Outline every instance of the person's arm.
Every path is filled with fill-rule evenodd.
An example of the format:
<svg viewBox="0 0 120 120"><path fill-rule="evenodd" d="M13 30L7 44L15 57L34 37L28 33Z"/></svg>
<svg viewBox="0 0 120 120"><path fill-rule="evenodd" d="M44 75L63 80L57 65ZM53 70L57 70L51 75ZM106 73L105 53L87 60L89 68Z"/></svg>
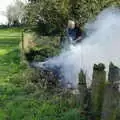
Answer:
<svg viewBox="0 0 120 120"><path fill-rule="evenodd" d="M82 36L80 36L76 39L75 40L75 41L79 41L82 40Z"/></svg>
<svg viewBox="0 0 120 120"><path fill-rule="evenodd" d="M82 39L82 31L83 30L79 29L78 28L77 37L75 40L77 43L77 41L81 41Z"/></svg>

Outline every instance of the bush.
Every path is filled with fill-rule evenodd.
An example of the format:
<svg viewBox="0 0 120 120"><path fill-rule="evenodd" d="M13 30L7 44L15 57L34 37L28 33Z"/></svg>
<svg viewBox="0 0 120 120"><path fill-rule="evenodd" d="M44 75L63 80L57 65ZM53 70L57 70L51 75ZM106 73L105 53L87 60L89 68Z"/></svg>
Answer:
<svg viewBox="0 0 120 120"><path fill-rule="evenodd" d="M25 85L24 88L25 92L28 94L36 92L38 88L37 87L36 85L32 83L29 83Z"/></svg>
<svg viewBox="0 0 120 120"><path fill-rule="evenodd" d="M32 34L28 33L25 33L24 42L24 48L25 56L27 60L28 61L30 62L34 60L37 61L43 61L50 57L52 57L59 54L60 50L60 38L57 36L39 36L35 34L31 33ZM34 46L30 44L28 44L31 40L32 42L34 45Z"/></svg>
<svg viewBox="0 0 120 120"><path fill-rule="evenodd" d="M80 115L80 111L77 110L79 109L72 109L67 112L65 112L61 120L83 120L83 119Z"/></svg>

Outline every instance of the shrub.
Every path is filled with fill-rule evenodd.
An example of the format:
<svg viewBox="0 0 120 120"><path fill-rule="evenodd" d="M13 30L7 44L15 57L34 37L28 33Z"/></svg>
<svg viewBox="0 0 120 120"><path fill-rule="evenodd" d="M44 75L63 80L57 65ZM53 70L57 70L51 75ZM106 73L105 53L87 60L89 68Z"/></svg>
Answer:
<svg viewBox="0 0 120 120"><path fill-rule="evenodd" d="M37 88L38 89L36 85L32 83L29 83L25 85L24 88L24 89L27 94L34 93L36 90L37 92Z"/></svg>

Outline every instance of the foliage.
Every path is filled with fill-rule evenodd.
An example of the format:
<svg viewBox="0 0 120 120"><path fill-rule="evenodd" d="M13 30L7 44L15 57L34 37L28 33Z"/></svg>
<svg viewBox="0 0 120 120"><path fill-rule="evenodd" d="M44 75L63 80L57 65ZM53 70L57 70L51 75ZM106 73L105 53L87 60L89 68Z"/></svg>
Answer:
<svg viewBox="0 0 120 120"><path fill-rule="evenodd" d="M43 61L48 58L51 57L58 55L60 51L60 40L58 39L61 39L57 36L37 36L36 34L28 33L24 33L24 48L26 59L29 61L34 61L32 60L39 61Z"/></svg>
<svg viewBox="0 0 120 120"><path fill-rule="evenodd" d="M40 0L36 0L36 2L29 3L27 7L26 5L27 13L27 17L28 25L31 25L33 29L43 33L56 33L53 31L61 31L64 27L66 24L68 19L72 19L80 23L81 27L82 26L89 20L94 18L99 12L105 8L113 6L118 6L120 5L120 1L118 0L112 1L114 0L73 0L43 0L45 1Z"/></svg>
<svg viewBox="0 0 120 120"><path fill-rule="evenodd" d="M48 1L50 0L44 0L46 1L39 0L39 1L28 5L27 7L27 11L28 25L33 25L31 26L37 30L39 30L39 33L43 32L41 33L45 34L58 33L63 26L65 21L67 21L67 16L66 16L68 13L68 0L62 0L64 1L58 0L54 0Z"/></svg>
<svg viewBox="0 0 120 120"><path fill-rule="evenodd" d="M37 86L36 85L32 83L29 83L25 85L24 88L27 94L33 93L37 90Z"/></svg>

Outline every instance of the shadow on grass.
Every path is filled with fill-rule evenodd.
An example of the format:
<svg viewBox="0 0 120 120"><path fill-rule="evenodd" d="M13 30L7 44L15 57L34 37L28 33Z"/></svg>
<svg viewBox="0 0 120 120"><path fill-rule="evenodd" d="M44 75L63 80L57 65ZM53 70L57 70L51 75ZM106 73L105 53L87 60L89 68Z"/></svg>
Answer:
<svg viewBox="0 0 120 120"><path fill-rule="evenodd" d="M13 63L18 64L20 63L20 50L18 48L14 48L14 49L7 53L7 54L0 56L0 63L4 63L4 62L9 64Z"/></svg>
<svg viewBox="0 0 120 120"><path fill-rule="evenodd" d="M0 46L4 46L8 45L10 46L13 45L11 46L15 45L19 45L20 38L19 37L16 41L16 37L12 38L3 38L1 39L0 37Z"/></svg>

